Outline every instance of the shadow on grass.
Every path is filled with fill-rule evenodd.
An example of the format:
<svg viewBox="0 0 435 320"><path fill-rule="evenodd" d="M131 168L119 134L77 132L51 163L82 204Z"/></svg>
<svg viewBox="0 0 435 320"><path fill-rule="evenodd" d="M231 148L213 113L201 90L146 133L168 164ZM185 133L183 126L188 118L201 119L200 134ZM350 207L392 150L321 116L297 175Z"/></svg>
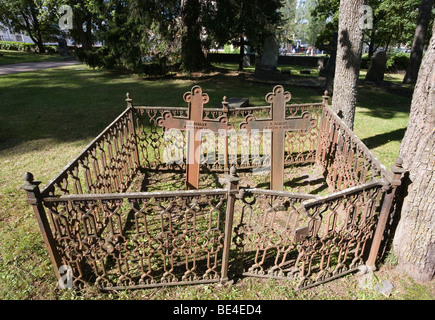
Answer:
<svg viewBox="0 0 435 320"><path fill-rule="evenodd" d="M274 88L270 85L261 87L241 82L239 78L222 75L218 77L207 77L195 79L165 79L158 81L147 81L135 75L120 74L97 70L93 70L83 66L74 66L64 68L43 70L0 76L0 150L12 148L24 142L35 140L52 139L61 142L71 142L95 137L123 111L126 106L125 96L128 91L135 105L188 107L182 95L198 83L211 98L206 107L220 107L223 96L238 96L249 97L251 104L267 105L264 96ZM321 95L312 89L296 88L292 90L294 103L321 101Z"/></svg>
<svg viewBox="0 0 435 320"><path fill-rule="evenodd" d="M188 107L183 100L183 94L195 85L200 85L205 93L209 94L210 100L206 107L220 107L223 96L232 97L249 97L251 105L268 105L264 98L266 94L272 91L273 85L268 84L260 85L242 81L240 77L221 74L214 76L207 75L195 79L177 78L148 81L134 75L113 73L99 70L93 70L84 66L73 66L65 68L51 69L0 76L0 150L12 148L24 142L35 140L51 140L62 142L72 142L95 137L126 108L125 95L128 91L135 105L173 106ZM393 117L399 112L409 112L410 99L363 87L359 92L359 105L367 109L369 114L376 117L387 118ZM321 90L291 86L287 88L292 94L292 103L321 102Z"/></svg>
<svg viewBox="0 0 435 320"><path fill-rule="evenodd" d="M406 97L388 92L381 88L377 88L370 86L360 86L358 92L357 101L357 105L364 108L369 110L363 112L372 117L380 118L385 119L390 119L401 113L409 114L411 102L412 97Z"/></svg>
<svg viewBox="0 0 435 320"><path fill-rule="evenodd" d="M363 143L370 149L373 149L383 145L391 141L400 141L403 139L406 129L407 128L402 128L393 131L380 134L378 134L374 136L368 138L362 139Z"/></svg>

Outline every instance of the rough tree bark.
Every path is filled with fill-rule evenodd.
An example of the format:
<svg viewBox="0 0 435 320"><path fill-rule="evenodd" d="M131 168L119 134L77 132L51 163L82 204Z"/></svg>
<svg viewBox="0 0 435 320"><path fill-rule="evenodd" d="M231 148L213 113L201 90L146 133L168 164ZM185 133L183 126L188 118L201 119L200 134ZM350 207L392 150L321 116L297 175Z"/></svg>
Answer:
<svg viewBox="0 0 435 320"><path fill-rule="evenodd" d="M335 75L333 89L333 95L332 106L334 110L344 121L352 130L353 128L359 75L360 69L363 41L363 30L359 22L360 22L363 15L361 8L364 4L364 0L341 0L339 11L339 26Z"/></svg>
<svg viewBox="0 0 435 320"><path fill-rule="evenodd" d="M394 253L398 260L398 268L405 271L416 280L421 281L433 280L435 268L435 142L435 28L428 48L420 67L411 105L409 124L400 148L399 154L404 160L403 167L409 170L408 189L403 205L400 219L393 242Z"/></svg>
<svg viewBox="0 0 435 320"><path fill-rule="evenodd" d="M182 69L187 72L199 71L205 68L206 64L206 60L202 48L200 36L202 26L200 22L201 8L201 0L181 0L181 11L183 30L181 40L181 47Z"/></svg>
<svg viewBox="0 0 435 320"><path fill-rule="evenodd" d="M416 29L412 46L409 64L404 78L403 83L414 83L416 82L420 66L422 59L425 40L427 31L431 17L431 13L434 0L422 0L421 4L419 8L419 12Z"/></svg>

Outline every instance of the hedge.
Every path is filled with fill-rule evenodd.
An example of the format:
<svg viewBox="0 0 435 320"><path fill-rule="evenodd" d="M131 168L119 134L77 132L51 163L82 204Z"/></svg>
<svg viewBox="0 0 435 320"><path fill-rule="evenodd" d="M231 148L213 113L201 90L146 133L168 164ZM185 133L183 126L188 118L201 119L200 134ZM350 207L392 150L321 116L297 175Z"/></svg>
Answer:
<svg viewBox="0 0 435 320"><path fill-rule="evenodd" d="M409 63L410 57L410 53L405 53L399 52L397 53L389 53L387 56L386 71L389 72L394 72L406 70ZM368 68L370 64L370 60L367 53L362 55L361 65L361 69L368 69Z"/></svg>
<svg viewBox="0 0 435 320"><path fill-rule="evenodd" d="M7 50L18 51L36 53L34 52L39 52L37 45L32 43L28 43L13 41L0 41L0 50ZM45 53L54 54L54 53L58 53L58 46L56 45L44 45L45 51Z"/></svg>

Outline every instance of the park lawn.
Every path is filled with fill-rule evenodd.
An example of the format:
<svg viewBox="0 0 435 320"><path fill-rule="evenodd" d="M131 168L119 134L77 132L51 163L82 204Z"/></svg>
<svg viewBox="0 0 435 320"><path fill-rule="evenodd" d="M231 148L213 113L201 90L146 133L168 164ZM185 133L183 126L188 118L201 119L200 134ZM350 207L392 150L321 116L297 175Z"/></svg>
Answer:
<svg viewBox="0 0 435 320"><path fill-rule="evenodd" d="M39 62L52 61L56 61L64 59L64 57L62 57L58 54L39 54L33 53L23 52L8 50L0 50L0 61L0 65L4 65L11 64L29 62Z"/></svg>
<svg viewBox="0 0 435 320"><path fill-rule="evenodd" d="M203 285L128 291L104 294L91 287L81 292L55 290L56 280L35 218L30 206L26 204L24 191L19 188L24 184L23 176L26 171L32 172L43 185L49 181L118 115L125 109L125 93L130 92L134 105L185 106L181 96L194 85L199 84L210 97L209 107L219 106L223 96L249 97L252 105L265 105L264 96L273 89L270 85L245 83L233 74L212 76L196 79L145 80L133 75L121 75L80 66L71 66L62 68L0 76L0 282L0 299L149 299L266 299L385 299L383 295L373 291L359 288L357 277L349 276L305 291L297 292L285 282L254 279L244 279L231 286ZM361 88L354 130L374 148L375 154L388 166L397 155L400 140L406 124L410 99L367 88ZM433 288L413 283L409 278L394 274L388 263L377 276L377 280L394 279L396 288L390 299L433 299ZM285 89L292 93L292 101L296 103L321 101L322 90L292 87Z"/></svg>
<svg viewBox="0 0 435 320"><path fill-rule="evenodd" d="M280 72L285 70L286 71L290 71L292 75L304 77L316 77L319 75L319 71L317 68L313 67L307 67L295 65L278 65L276 69ZM221 68L230 71L238 71L238 64L232 63L212 63L212 66L217 68ZM244 67L243 72L254 73L255 71L255 65L251 65L250 67ZM300 71L303 70L310 70L311 74L301 74Z"/></svg>

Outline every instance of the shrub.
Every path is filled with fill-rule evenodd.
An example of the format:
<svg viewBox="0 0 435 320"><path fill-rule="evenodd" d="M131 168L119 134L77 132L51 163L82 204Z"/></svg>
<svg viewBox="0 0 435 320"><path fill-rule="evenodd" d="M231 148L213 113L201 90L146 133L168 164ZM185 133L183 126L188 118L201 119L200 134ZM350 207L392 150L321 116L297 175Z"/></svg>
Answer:
<svg viewBox="0 0 435 320"><path fill-rule="evenodd" d="M392 53L388 54L386 66L386 71L389 72L395 72L403 70L406 70L409 63L410 55L406 53L400 52L398 53ZM362 55L361 64L361 69L368 69L368 68L370 64L370 60L368 54L364 54Z"/></svg>
<svg viewBox="0 0 435 320"><path fill-rule="evenodd" d="M159 62L152 62L150 63L144 63L139 66L138 74L145 75L156 76L163 75L167 73L167 70L164 64Z"/></svg>
<svg viewBox="0 0 435 320"><path fill-rule="evenodd" d="M58 45L44 45L45 51L45 53L50 54L54 54L59 53Z"/></svg>
<svg viewBox="0 0 435 320"><path fill-rule="evenodd" d="M410 55L406 53L400 52L402 53L396 53L388 55L388 58L386 66L387 71L392 72L398 71L401 70L406 70L408 66L410 58Z"/></svg>
<svg viewBox="0 0 435 320"><path fill-rule="evenodd" d="M361 64L360 68L363 69L368 69L368 68L370 64L370 60L368 54L366 54L366 53L362 55Z"/></svg>
<svg viewBox="0 0 435 320"><path fill-rule="evenodd" d="M0 50L8 50L26 52L34 53L39 52L37 45L32 43L28 43L13 41L0 41ZM44 45L45 51L44 53L53 54L58 53L58 46L56 45Z"/></svg>
<svg viewBox="0 0 435 320"><path fill-rule="evenodd" d="M92 48L91 50L84 50L81 48L76 48L75 52L74 50L74 55L76 56L78 60L84 63L93 68L100 67L102 66L102 55L99 49Z"/></svg>
<svg viewBox="0 0 435 320"><path fill-rule="evenodd" d="M32 52L35 50L37 50L37 46L33 44L29 43L18 42L14 41L0 41L0 49L3 50L23 51L26 52Z"/></svg>

